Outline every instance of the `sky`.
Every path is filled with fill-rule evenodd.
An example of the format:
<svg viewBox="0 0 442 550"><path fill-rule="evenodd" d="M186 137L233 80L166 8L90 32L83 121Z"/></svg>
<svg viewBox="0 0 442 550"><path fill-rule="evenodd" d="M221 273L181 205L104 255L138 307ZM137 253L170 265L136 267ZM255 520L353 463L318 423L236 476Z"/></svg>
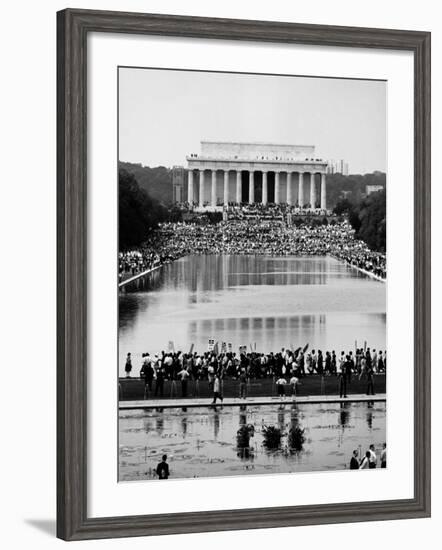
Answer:
<svg viewBox="0 0 442 550"><path fill-rule="evenodd" d="M306 145L315 145L318 158L344 160L349 163L349 173L360 174L386 170L386 100L387 82L379 81L205 72L156 69L119 68L119 160L143 164L151 167L181 165L186 166L186 156L200 151L200 141L261 142Z"/></svg>

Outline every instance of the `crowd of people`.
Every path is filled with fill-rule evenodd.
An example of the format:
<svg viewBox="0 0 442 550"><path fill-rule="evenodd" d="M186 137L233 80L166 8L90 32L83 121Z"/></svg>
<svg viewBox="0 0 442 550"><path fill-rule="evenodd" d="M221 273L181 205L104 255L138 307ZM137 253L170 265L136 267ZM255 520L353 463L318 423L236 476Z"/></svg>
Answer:
<svg viewBox="0 0 442 550"><path fill-rule="evenodd" d="M354 450L350 462L350 470L373 469L377 468L379 463L381 468L387 468L387 446L384 442L382 450L379 457L379 462L376 452L374 444L371 444L363 456L359 457L359 450Z"/></svg>
<svg viewBox="0 0 442 550"><path fill-rule="evenodd" d="M308 204L302 208L297 205L290 205L285 203L277 204L272 203L265 205L258 203L241 205L231 204L224 208L228 220L253 220L257 219L264 220L283 220L287 221L287 216L303 216L307 215L312 216L329 216L328 211L318 208L313 208Z"/></svg>
<svg viewBox="0 0 442 550"><path fill-rule="evenodd" d="M153 385L155 380L155 389L154 396L163 396L164 382L168 380L180 381L182 386L182 396L187 397L187 381L192 380L208 380L210 388L215 388L217 378L220 382L226 378L234 379L246 384L249 379L271 378L275 380L279 395L285 395L285 385L296 386L296 382L291 381L293 377L297 380L305 376L317 374L325 376L339 376L341 397L347 397L347 387L351 382L352 377L365 378L367 383L367 394L374 394L373 378L375 374L385 373L387 362L386 351L367 348L362 348L338 354L334 351L308 350L304 347L294 350L287 348L275 353L248 352L243 349L240 353L214 350L201 353L195 352L184 353L180 352L163 352L157 354L143 353L139 374L144 381L149 392L153 393ZM127 353L125 368L126 377L131 377L134 368L131 353Z"/></svg>
<svg viewBox="0 0 442 550"><path fill-rule="evenodd" d="M120 282L125 277L132 277L144 272L157 266L161 265L162 261L158 252L149 247L142 247L138 250L133 250L119 253L119 276Z"/></svg>
<svg viewBox="0 0 442 550"><path fill-rule="evenodd" d="M129 270L146 270L189 254L243 254L280 256L285 255L303 256L322 255L330 255L382 278L386 278L386 255L371 251L364 242L356 239L352 227L346 222L312 226L307 224L297 226L289 226L283 221L273 218L270 220L260 219L252 223L248 220L233 220L204 225L192 223L176 222L162 223L139 249L120 254L119 274L121 280Z"/></svg>

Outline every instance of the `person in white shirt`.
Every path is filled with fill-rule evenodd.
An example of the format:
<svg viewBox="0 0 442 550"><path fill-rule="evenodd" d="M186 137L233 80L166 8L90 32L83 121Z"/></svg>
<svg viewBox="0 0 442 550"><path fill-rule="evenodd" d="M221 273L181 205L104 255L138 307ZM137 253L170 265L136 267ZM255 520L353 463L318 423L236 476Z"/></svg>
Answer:
<svg viewBox="0 0 442 550"><path fill-rule="evenodd" d="M292 376L289 382L291 387L291 393L293 397L295 397L297 393L297 388L299 381L299 380L296 376Z"/></svg>
<svg viewBox="0 0 442 550"><path fill-rule="evenodd" d="M369 462L369 468L374 469L372 468L376 468L377 462L377 456L375 452L375 448L373 444L371 444L369 448L370 457Z"/></svg>
<svg viewBox="0 0 442 550"><path fill-rule="evenodd" d="M181 382L182 397L184 398L187 397L187 391L188 379L190 375L188 371L184 368L178 372L178 377L180 378Z"/></svg>
<svg viewBox="0 0 442 550"><path fill-rule="evenodd" d="M214 384L214 378L215 370L213 365L211 363L208 367L208 385L209 389L212 389Z"/></svg>
<svg viewBox="0 0 442 550"><path fill-rule="evenodd" d="M375 349L373 349L372 360L372 366L374 373L377 373L378 369L378 356Z"/></svg>
<svg viewBox="0 0 442 550"><path fill-rule="evenodd" d="M279 396L281 397L285 397L285 385L287 384L286 380L282 377L281 377L276 381L278 397Z"/></svg>
<svg viewBox="0 0 442 550"><path fill-rule="evenodd" d="M369 469L369 463L370 455L370 451L367 451L364 458L363 459L360 464L359 469Z"/></svg>
<svg viewBox="0 0 442 550"><path fill-rule="evenodd" d="M222 402L223 401L223 397L221 393L221 383L220 379L218 375L215 375L214 383L213 385L213 389L214 391L212 404L216 404L216 400L219 398Z"/></svg>

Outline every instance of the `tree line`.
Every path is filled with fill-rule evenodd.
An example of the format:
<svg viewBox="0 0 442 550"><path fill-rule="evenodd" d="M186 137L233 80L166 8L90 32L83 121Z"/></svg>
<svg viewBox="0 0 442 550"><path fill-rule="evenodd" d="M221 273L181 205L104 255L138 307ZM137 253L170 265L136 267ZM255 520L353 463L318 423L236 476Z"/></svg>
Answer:
<svg viewBox="0 0 442 550"><path fill-rule="evenodd" d="M356 237L362 240L373 250L386 253L386 191L384 189L369 195L358 202L345 198L339 200L334 209L334 214L347 216L349 221L356 233Z"/></svg>
<svg viewBox="0 0 442 550"><path fill-rule="evenodd" d="M150 196L144 189L140 188L134 175L125 170L120 168L119 173L119 246L121 251L129 247L138 245L147 239L149 232L168 217L168 212L166 207L161 204L158 200Z"/></svg>

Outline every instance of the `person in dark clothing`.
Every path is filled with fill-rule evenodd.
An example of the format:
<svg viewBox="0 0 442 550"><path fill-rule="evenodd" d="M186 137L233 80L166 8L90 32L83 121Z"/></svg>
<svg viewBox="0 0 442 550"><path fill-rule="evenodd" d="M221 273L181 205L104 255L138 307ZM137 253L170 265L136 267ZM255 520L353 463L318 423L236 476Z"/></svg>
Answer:
<svg viewBox="0 0 442 550"><path fill-rule="evenodd" d="M350 462L350 469L353 470L358 470L359 468L358 454L358 450L354 450L353 453L353 455Z"/></svg>
<svg viewBox="0 0 442 550"><path fill-rule="evenodd" d="M299 376L304 376L305 374L305 360L304 355L305 354L301 353L299 359L298 364L299 362Z"/></svg>
<svg viewBox="0 0 442 550"><path fill-rule="evenodd" d="M140 377L144 379L145 385L145 389L148 389L150 393L152 390L152 386L154 375L154 370L150 361L148 357L150 354L143 354L144 360L142 367L140 371Z"/></svg>
<svg viewBox="0 0 442 550"><path fill-rule="evenodd" d="M162 457L162 461L157 465L156 472L160 480L164 479L168 479L170 474L169 473L169 467L167 463L167 455L163 455Z"/></svg>
<svg viewBox="0 0 442 550"><path fill-rule="evenodd" d="M370 351L370 348L367 348L365 356L366 362L366 364L367 368L371 368L372 364L372 359Z"/></svg>
<svg viewBox="0 0 442 550"><path fill-rule="evenodd" d="M162 367L160 367L157 371L156 383L155 390L155 398L158 394L158 392L160 393L160 397L163 397L164 385L164 371Z"/></svg>
<svg viewBox="0 0 442 550"><path fill-rule="evenodd" d="M352 355L352 351L346 357L346 364L345 362L346 367L347 383L349 387L351 385L351 381L352 373L355 367L354 362Z"/></svg>
<svg viewBox="0 0 442 550"><path fill-rule="evenodd" d="M322 351L320 350L318 350L317 361L317 373L321 375L323 375L323 358Z"/></svg>
<svg viewBox="0 0 442 550"><path fill-rule="evenodd" d="M336 354L334 350L332 351L331 360L331 372L336 375L337 373L337 365Z"/></svg>
<svg viewBox="0 0 442 550"><path fill-rule="evenodd" d="M130 374L132 369L131 354L132 353L128 353L126 359L125 367L126 377L129 378L130 378Z"/></svg>
<svg viewBox="0 0 442 550"><path fill-rule="evenodd" d="M347 396L347 372L350 367L348 364L349 362L349 357L347 354L346 360L342 364L340 368L339 377L340 395L341 399L342 397L346 398Z"/></svg>
<svg viewBox="0 0 442 550"><path fill-rule="evenodd" d="M240 398L246 398L246 390L247 378L246 374L245 369L242 369L239 378L239 383L240 389L239 394L240 392Z"/></svg>
<svg viewBox="0 0 442 550"><path fill-rule="evenodd" d="M368 362L366 367L367 381L367 390L366 394L369 395L375 395L374 390L374 375L372 365L368 366Z"/></svg>
<svg viewBox="0 0 442 550"><path fill-rule="evenodd" d="M325 374L331 375L330 374L332 373L331 366L331 356L329 351L326 351L325 362Z"/></svg>

